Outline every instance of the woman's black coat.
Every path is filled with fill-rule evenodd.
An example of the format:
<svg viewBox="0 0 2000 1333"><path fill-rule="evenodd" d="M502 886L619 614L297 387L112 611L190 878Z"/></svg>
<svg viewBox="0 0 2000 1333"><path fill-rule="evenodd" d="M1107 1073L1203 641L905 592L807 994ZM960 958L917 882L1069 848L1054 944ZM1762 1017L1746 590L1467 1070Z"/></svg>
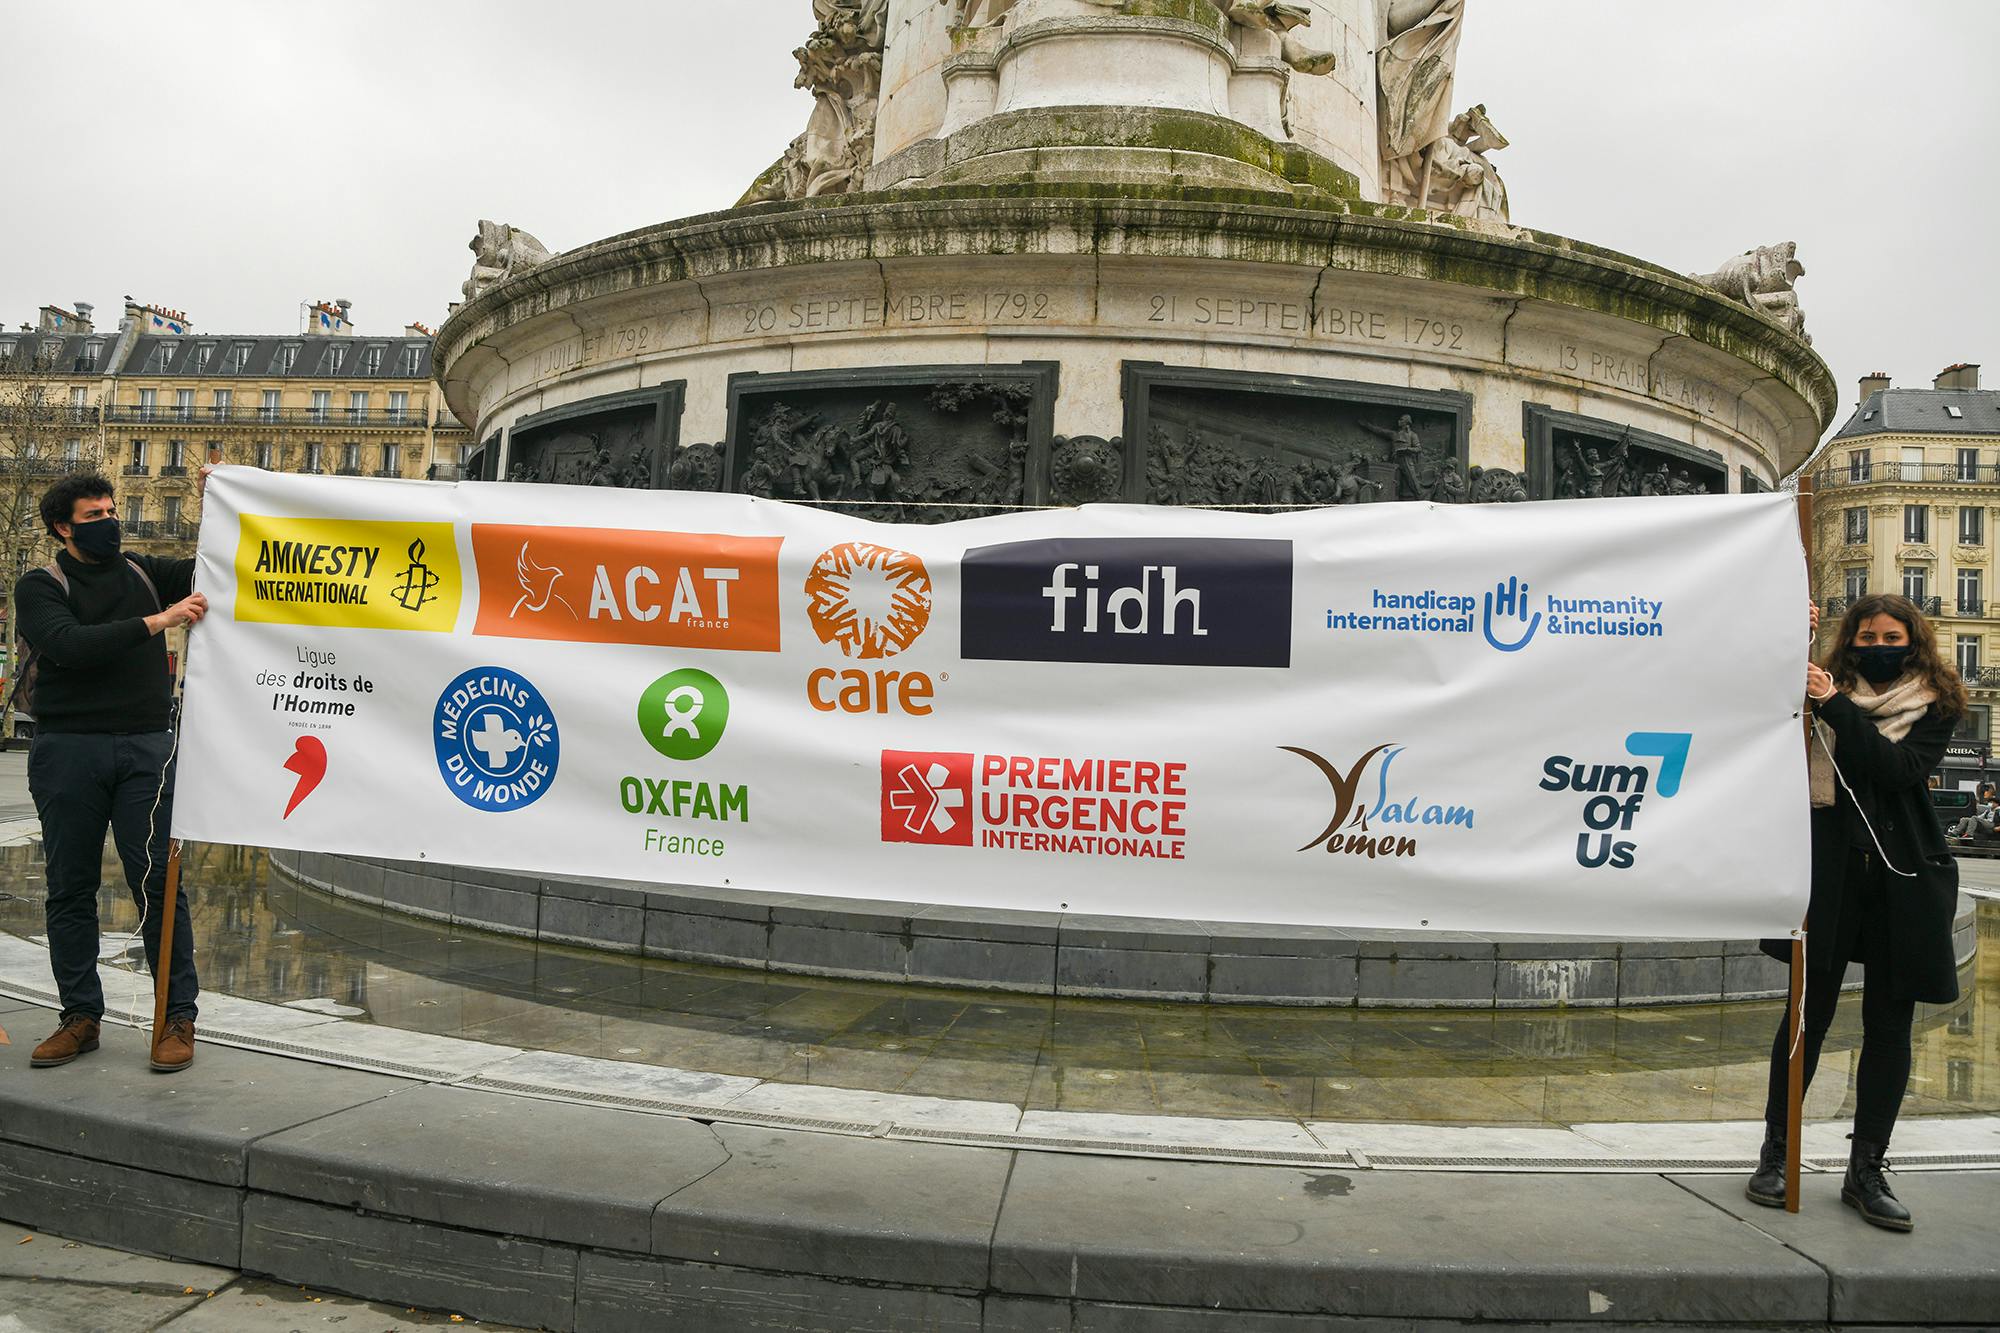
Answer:
<svg viewBox="0 0 2000 1333"><path fill-rule="evenodd" d="M1954 726L1934 705L1900 742L1889 741L1876 728L1869 716L1842 693L1815 704L1816 714L1835 732L1834 759L1852 783L1857 772L1865 772L1874 791L1875 833L1888 860L1898 868L1916 873L1913 880L1884 871L1891 909L1878 927L1886 932L1888 970L1895 990L1904 997L1927 1003L1949 1003L1959 996L1951 933L1958 895L1958 866L1948 851L1928 794L1928 777L1941 763ZM1843 820L1815 817L1812 821L1810 898L1807 955L1812 966L1813 923L1835 923L1843 909L1844 873L1850 854ZM1763 951L1782 961L1790 959L1790 940L1764 940Z"/></svg>

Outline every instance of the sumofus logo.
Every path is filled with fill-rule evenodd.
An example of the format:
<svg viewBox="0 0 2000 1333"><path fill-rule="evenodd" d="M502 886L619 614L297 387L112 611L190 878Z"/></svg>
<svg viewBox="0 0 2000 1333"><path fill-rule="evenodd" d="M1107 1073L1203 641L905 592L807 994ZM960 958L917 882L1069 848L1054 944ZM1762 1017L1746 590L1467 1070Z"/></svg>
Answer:
<svg viewBox="0 0 2000 1333"><path fill-rule="evenodd" d="M481 587L475 634L496 637L775 653L779 648L777 555L782 538L699 533L473 524L470 537Z"/></svg>
<svg viewBox="0 0 2000 1333"><path fill-rule="evenodd" d="M804 584L809 622L821 643L838 649L843 657L864 662L896 657L916 644L929 625L933 601L931 578L920 556L870 543L852 542L829 548L814 563ZM808 702L819 712L931 714L936 685L926 672L901 668L823 667L810 672L805 685Z"/></svg>
<svg viewBox="0 0 2000 1333"><path fill-rule="evenodd" d="M1649 792L1669 800L1678 794L1685 774L1693 738L1690 732L1632 732L1624 739L1625 756L1658 760L1657 766L1622 763L1585 763L1561 754L1546 758L1538 788L1551 793L1584 793L1580 814L1584 827L1577 835L1576 860L1584 868L1628 869L1635 863L1640 847L1632 834Z"/></svg>
<svg viewBox="0 0 2000 1333"><path fill-rule="evenodd" d="M881 756L881 819L882 841L1080 855L1184 859L1188 800L1185 763L1143 760L885 750Z"/></svg>
<svg viewBox="0 0 2000 1333"><path fill-rule="evenodd" d="M1432 800L1391 770L1406 748L1388 742L1374 746L1343 766L1306 747L1279 747L1310 762L1328 782L1330 791L1327 823L1300 850L1378 857L1415 857L1422 837L1434 831L1473 827L1476 813L1473 807Z"/></svg>
<svg viewBox="0 0 2000 1333"><path fill-rule="evenodd" d="M654 749L669 758L683 761L699 759L711 752L721 740L731 711L727 692L715 677L699 669L685 668L667 674L654 681L642 694L637 709L639 729Z"/></svg>
<svg viewBox="0 0 2000 1333"><path fill-rule="evenodd" d="M351 628L451 632L456 623L463 583L451 524L285 517L243 514L235 563L237 579L235 619L248 622Z"/></svg>
<svg viewBox="0 0 2000 1333"><path fill-rule="evenodd" d="M457 798L475 809L494 812L521 808L539 799L553 782L560 758L560 735L554 714L541 692L524 677L503 667L487 666L466 671L446 686L434 710L433 741L441 778Z"/></svg>
<svg viewBox="0 0 2000 1333"><path fill-rule="evenodd" d="M962 656L974 659L1285 668L1290 663L1293 553L1290 541L1261 539L1177 538L1057 538L969 549L962 562Z"/></svg>

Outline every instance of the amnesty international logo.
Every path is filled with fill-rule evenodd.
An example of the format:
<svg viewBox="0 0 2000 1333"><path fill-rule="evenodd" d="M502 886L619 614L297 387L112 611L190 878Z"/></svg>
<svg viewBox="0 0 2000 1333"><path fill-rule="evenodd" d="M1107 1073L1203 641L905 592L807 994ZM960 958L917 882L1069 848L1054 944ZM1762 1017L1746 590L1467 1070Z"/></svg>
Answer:
<svg viewBox="0 0 2000 1333"><path fill-rule="evenodd" d="M291 517L243 514L235 563L237 582L235 617L237 621L347 628L451 632L457 619L463 583L451 524Z"/></svg>
<svg viewBox="0 0 2000 1333"><path fill-rule="evenodd" d="M812 567L805 584L810 622L820 642L838 646L844 657L864 659L893 657L911 646L926 630L932 610L932 584L923 561L916 555L867 543L851 542L824 551Z"/></svg>

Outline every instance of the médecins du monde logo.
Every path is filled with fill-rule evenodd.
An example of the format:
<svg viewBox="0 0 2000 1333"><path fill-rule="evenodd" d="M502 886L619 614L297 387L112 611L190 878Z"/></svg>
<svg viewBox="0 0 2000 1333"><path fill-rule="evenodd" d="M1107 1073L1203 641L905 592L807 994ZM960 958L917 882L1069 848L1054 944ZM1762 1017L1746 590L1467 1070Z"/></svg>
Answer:
<svg viewBox="0 0 2000 1333"><path fill-rule="evenodd" d="M473 667L450 682L440 695L434 712L433 741L440 774L448 789L464 804L485 812L503 812L523 808L539 799L553 783L560 759L561 739L554 712L539 689L521 675L502 666Z"/></svg>

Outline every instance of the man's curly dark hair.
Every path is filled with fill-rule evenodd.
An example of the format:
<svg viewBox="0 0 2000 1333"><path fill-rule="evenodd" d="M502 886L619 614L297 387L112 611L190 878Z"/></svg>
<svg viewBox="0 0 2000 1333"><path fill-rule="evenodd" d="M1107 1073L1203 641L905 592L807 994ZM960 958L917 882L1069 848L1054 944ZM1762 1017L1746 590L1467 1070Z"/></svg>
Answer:
<svg viewBox="0 0 2000 1333"><path fill-rule="evenodd" d="M82 472L63 477L46 491L40 501L39 512L49 535L59 541L63 540L56 530L55 524L73 522L75 503L80 500L115 496L114 487L108 479L96 472Z"/></svg>

